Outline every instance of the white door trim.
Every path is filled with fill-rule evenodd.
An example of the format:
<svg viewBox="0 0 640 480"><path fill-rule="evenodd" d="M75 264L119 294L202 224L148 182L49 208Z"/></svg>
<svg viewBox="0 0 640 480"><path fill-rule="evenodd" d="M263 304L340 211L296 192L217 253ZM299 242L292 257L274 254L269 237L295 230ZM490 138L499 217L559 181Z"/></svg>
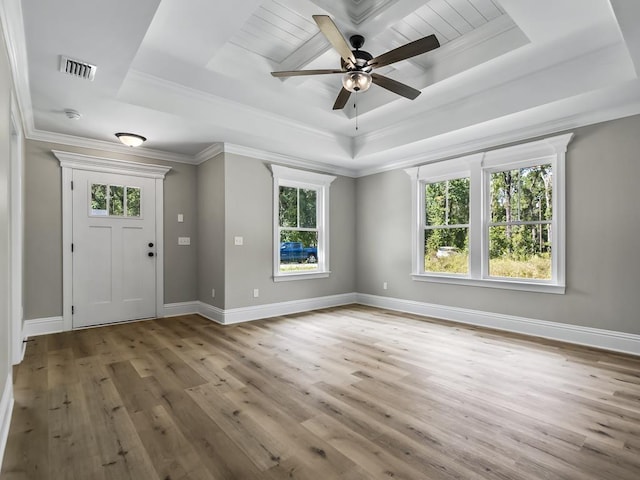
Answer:
<svg viewBox="0 0 640 480"><path fill-rule="evenodd" d="M72 329L72 316L73 268L71 250L71 245L73 236L72 211L72 196L71 183L74 169L147 177L155 179L156 205L156 267L156 316L162 316L164 309L164 266L163 219L163 189L165 175L172 167L147 164L99 157L68 152L52 150L53 154L58 158L62 169L62 210L63 278L63 329L67 331Z"/></svg>
<svg viewBox="0 0 640 480"><path fill-rule="evenodd" d="M15 96L12 96L11 121L11 143L10 190L11 194L10 203L10 224L11 238L10 242L11 260L11 290L10 303L11 361L15 365L21 362L23 350L23 290L22 286L23 278L22 268L23 264L24 211L24 163L22 146L24 139L19 116L19 109L16 102Z"/></svg>

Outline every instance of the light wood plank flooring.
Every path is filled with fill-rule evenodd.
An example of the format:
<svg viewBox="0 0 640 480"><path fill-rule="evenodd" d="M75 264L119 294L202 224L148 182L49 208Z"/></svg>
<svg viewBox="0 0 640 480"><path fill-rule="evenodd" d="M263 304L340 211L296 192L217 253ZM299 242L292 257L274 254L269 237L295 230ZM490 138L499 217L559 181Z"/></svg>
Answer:
<svg viewBox="0 0 640 480"><path fill-rule="evenodd" d="M35 479L60 480L303 479L307 480L356 479L519 479L640 480L640 359L437 321L360 306L349 306L232 326L219 326L196 315L154 320L38 337L29 342L24 362L16 368L14 416L0 480Z"/></svg>

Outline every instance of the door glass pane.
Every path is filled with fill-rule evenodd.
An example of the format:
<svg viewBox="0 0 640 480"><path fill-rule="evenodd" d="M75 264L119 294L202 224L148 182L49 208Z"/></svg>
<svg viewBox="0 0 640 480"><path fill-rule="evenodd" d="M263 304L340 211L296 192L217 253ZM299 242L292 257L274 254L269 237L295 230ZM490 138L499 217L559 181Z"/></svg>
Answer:
<svg viewBox="0 0 640 480"><path fill-rule="evenodd" d="M124 186L109 185L109 216L124 216Z"/></svg>
<svg viewBox="0 0 640 480"><path fill-rule="evenodd" d="M141 192L140 188L136 187L126 187L127 209L127 216L132 217L140 217L140 204Z"/></svg>
<svg viewBox="0 0 640 480"><path fill-rule="evenodd" d="M107 216L107 185L101 184L91 184L91 200L90 211L92 216Z"/></svg>

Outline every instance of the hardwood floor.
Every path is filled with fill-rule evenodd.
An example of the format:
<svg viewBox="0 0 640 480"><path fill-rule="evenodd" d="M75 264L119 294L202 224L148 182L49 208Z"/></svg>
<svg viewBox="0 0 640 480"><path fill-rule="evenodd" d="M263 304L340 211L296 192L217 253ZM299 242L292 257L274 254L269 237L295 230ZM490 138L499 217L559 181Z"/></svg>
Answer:
<svg viewBox="0 0 640 480"><path fill-rule="evenodd" d="M442 322L360 306L349 306L232 326L220 326L195 315L118 325L33 338L28 345L25 359L16 369L14 414L0 480L35 479L134 479L138 480L225 479L349 479L521 479L640 480L640 359Z"/></svg>

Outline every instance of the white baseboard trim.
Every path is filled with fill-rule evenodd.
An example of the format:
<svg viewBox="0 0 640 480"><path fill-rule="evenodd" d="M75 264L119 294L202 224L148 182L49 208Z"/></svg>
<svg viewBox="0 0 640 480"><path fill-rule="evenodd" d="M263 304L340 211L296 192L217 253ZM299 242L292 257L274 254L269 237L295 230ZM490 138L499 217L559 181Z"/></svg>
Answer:
<svg viewBox="0 0 640 480"><path fill-rule="evenodd" d="M347 294L342 294L283 302L255 306L230 309L224 311L224 325L233 324L248 321L314 310L318 309L338 306L356 303L356 294L351 293Z"/></svg>
<svg viewBox="0 0 640 480"><path fill-rule="evenodd" d="M603 349L636 355L640 355L640 335L566 324L501 314L447 306L379 296L364 294L357 294L357 303L365 305L421 315L429 317L501 330Z"/></svg>
<svg viewBox="0 0 640 480"><path fill-rule="evenodd" d="M29 337L61 332L64 330L63 317L50 317L46 318L25 320L23 324L23 338L29 338Z"/></svg>
<svg viewBox="0 0 640 480"><path fill-rule="evenodd" d="M169 317L199 313L199 302L195 301L190 302L183 302L179 303L165 304L164 307L163 317Z"/></svg>
<svg viewBox="0 0 640 480"><path fill-rule="evenodd" d="M356 303L467 324L539 337L640 356L640 335L515 316L381 296L357 293L349 293L335 295L230 309L223 309L198 301L164 304L164 316L169 317L196 313L219 324L226 325L331 307ZM61 316L40 319L26 320L23 329L24 338L63 331L63 321Z"/></svg>
<svg viewBox="0 0 640 480"><path fill-rule="evenodd" d="M199 314L218 323L225 325L240 323L255 320L308 311L324 308L356 303L356 293L349 293L320 297L267 304L223 310L217 307L201 302L199 302Z"/></svg>
<svg viewBox="0 0 640 480"><path fill-rule="evenodd" d="M4 388L0 402L0 468L1 470L4 457L5 448L6 448L14 403L13 388L13 381L11 372L9 372L5 383Z"/></svg>
<svg viewBox="0 0 640 480"><path fill-rule="evenodd" d="M225 324L225 311L217 307L207 304L203 302L198 302L198 313L202 316L217 323L221 324Z"/></svg>

